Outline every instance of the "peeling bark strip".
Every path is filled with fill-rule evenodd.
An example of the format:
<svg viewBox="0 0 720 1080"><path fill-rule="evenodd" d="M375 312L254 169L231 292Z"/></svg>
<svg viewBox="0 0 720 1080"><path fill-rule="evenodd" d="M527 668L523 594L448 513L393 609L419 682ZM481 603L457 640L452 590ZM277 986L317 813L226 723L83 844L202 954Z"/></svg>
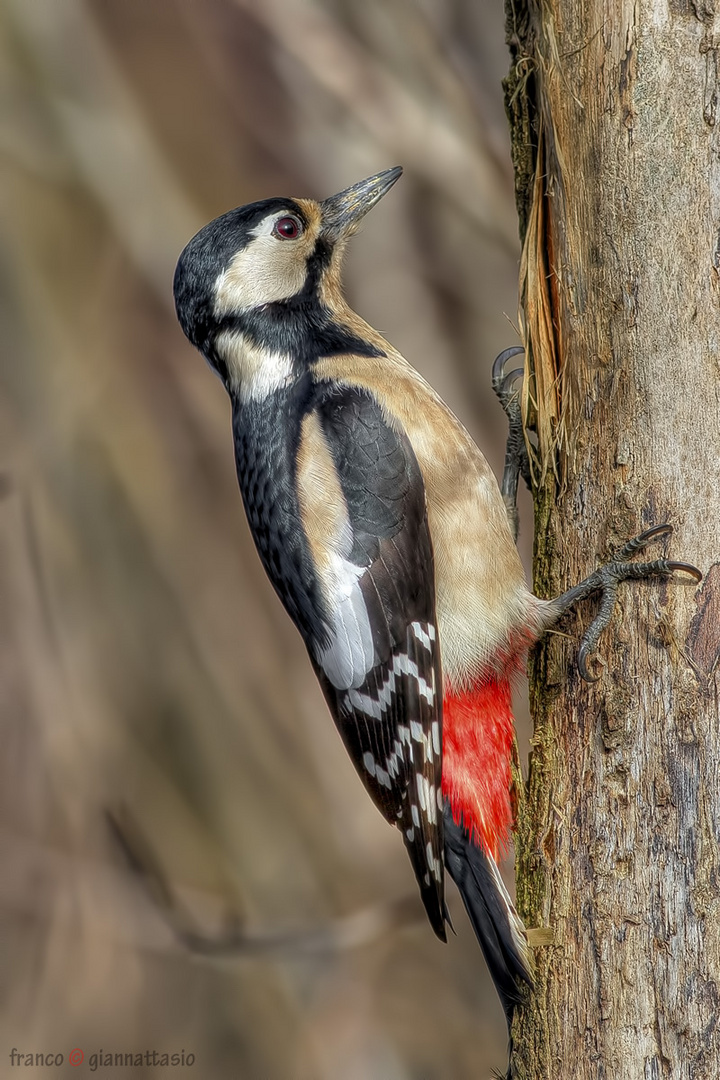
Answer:
<svg viewBox="0 0 720 1080"><path fill-rule="evenodd" d="M712 674L720 657L720 563L715 563L707 573L704 584L697 598L698 612L692 621L687 640L687 646L689 654L697 668L707 676Z"/></svg>
<svg viewBox="0 0 720 1080"><path fill-rule="evenodd" d="M720 154L718 74L719 26L714 4L669 0L506 0L511 66L506 88L524 255L524 318L533 372L528 418L537 431L543 478L536 494L536 586L542 595L556 594L586 575L628 536L666 520L676 527L668 550L710 572L701 592L677 583L624 586L617 616L599 646L607 666L601 682L589 688L578 679L575 662L577 636L593 614L589 606L538 651L533 660L531 696L536 725L527 788L518 810L518 903L529 927L544 929L553 944L536 948L536 989L514 1023L513 1076L529 1080L715 1080L720 1073L720 665Z"/></svg>

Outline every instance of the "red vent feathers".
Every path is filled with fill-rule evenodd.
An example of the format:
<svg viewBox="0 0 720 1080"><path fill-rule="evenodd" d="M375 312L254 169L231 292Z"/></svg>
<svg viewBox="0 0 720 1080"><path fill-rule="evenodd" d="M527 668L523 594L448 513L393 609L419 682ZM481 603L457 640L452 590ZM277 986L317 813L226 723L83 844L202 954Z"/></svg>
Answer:
<svg viewBox="0 0 720 1080"><path fill-rule="evenodd" d="M511 708L510 682L492 680L478 685L468 691L455 692L447 686L443 707L443 764L442 787L444 796L449 799L454 820L458 823L462 817L465 825L495 859L506 842L511 822L511 811L509 791L511 750L513 739L513 718Z"/></svg>

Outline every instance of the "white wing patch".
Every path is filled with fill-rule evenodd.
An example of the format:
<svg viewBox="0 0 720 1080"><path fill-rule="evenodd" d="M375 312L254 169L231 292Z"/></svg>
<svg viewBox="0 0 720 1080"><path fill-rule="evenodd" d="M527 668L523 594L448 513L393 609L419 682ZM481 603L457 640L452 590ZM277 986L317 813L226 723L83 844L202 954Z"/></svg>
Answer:
<svg viewBox="0 0 720 1080"><path fill-rule="evenodd" d="M348 559L353 546L353 533L341 484L327 441L316 414L310 412L303 420L297 462L297 486L302 522L313 557L314 569L319 580L327 614L325 628L329 641L324 645L313 645L314 658L331 684L339 691L362 686L374 662L373 634L360 583L366 569Z"/></svg>
<svg viewBox="0 0 720 1080"><path fill-rule="evenodd" d="M374 664L374 651L372 630L367 610L360 586L360 579L366 571L339 555L333 555L322 573L325 595L331 614L331 623L328 629L332 638L329 645L316 651L316 659L328 679L336 689L347 690L361 686Z"/></svg>

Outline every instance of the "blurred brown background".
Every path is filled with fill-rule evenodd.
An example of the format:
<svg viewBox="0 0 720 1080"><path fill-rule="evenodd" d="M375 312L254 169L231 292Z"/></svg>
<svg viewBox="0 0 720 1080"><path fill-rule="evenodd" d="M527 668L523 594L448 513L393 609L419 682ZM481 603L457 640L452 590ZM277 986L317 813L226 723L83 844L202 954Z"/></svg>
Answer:
<svg viewBox="0 0 720 1080"><path fill-rule="evenodd" d="M453 887L448 901L459 936L443 947L426 925L401 841L371 806L340 745L298 638L260 570L237 494L226 393L181 335L172 307L171 284L176 255L199 226L234 205L274 195L325 196L367 175L400 162L405 177L368 219L348 258L346 284L351 303L419 368L467 424L497 471L503 462L504 418L488 387L494 353L516 341L517 229L500 81L507 67L501 0L202 0L5 0L0 11L1 120L0 382L0 806L0 1076L48 1076L48 1069L11 1068L9 1053L85 1051L85 1064L52 1070L59 1077L90 1075L89 1056L99 1050L195 1053L193 1069L97 1069L97 1076L189 1075L217 1080L477 1080L505 1062L505 1022ZM110 835L107 810L128 812L142 829L183 901L209 929L234 909L250 935L290 934L290 941L234 958L193 956L179 944Z"/></svg>

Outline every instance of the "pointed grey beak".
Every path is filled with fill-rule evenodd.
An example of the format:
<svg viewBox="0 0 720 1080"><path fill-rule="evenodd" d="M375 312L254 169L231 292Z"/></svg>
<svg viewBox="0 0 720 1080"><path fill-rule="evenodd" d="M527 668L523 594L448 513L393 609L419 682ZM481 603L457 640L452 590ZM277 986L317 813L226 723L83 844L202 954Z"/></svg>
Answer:
<svg viewBox="0 0 720 1080"><path fill-rule="evenodd" d="M334 241L355 231L362 218L389 190L402 174L402 167L398 166L381 172L361 181L339 193L324 200L321 204L323 226L321 231Z"/></svg>

